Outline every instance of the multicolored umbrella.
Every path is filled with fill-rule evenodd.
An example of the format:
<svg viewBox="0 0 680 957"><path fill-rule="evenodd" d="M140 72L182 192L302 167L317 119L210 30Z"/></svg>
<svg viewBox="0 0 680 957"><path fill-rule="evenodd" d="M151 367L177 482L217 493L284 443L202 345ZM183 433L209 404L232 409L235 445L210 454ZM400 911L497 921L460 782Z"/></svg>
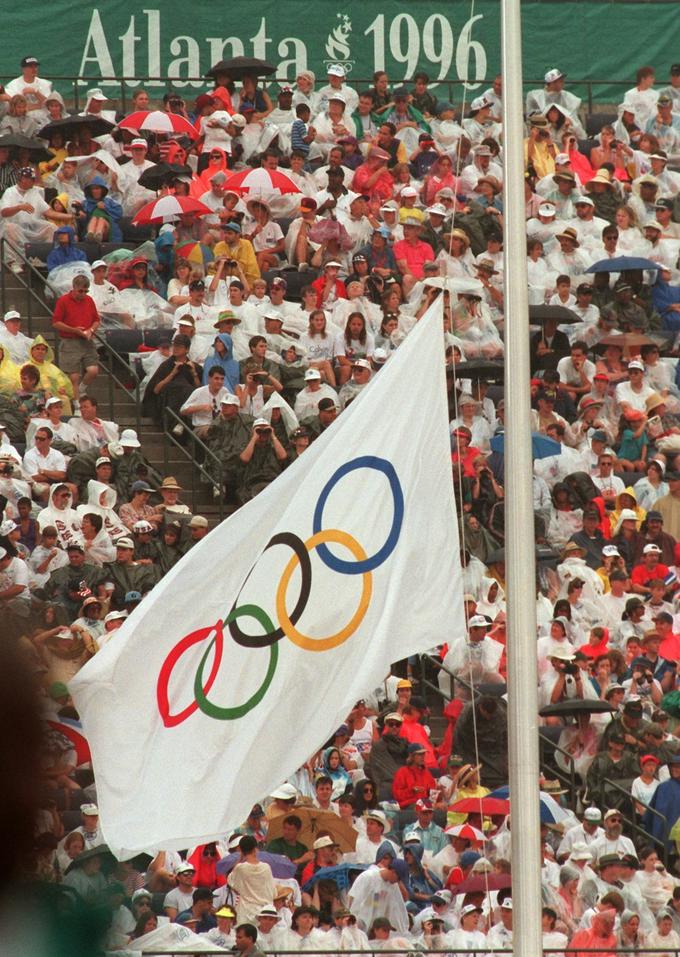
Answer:
<svg viewBox="0 0 680 957"><path fill-rule="evenodd" d="M466 840L477 842L483 841L486 839L483 833L467 823L453 826L445 828L445 833L450 837L457 837Z"/></svg>
<svg viewBox="0 0 680 957"><path fill-rule="evenodd" d="M278 169L272 170L261 168L243 170L229 177L223 185L224 191L233 190L241 195L248 194L252 197L270 195L274 193L283 194L294 194L302 192L290 177Z"/></svg>
<svg viewBox="0 0 680 957"><path fill-rule="evenodd" d="M143 131L173 135L185 135L195 141L199 135L197 129L182 115L160 111L136 111L123 119L119 124L119 128L131 130L136 132Z"/></svg>
<svg viewBox="0 0 680 957"><path fill-rule="evenodd" d="M540 807L540 819L543 824L558 824L568 819L570 816L569 812L558 803L553 796L543 791L539 791ZM509 798L510 794L510 790L507 784L492 791L487 799L502 799Z"/></svg>
<svg viewBox="0 0 680 957"><path fill-rule="evenodd" d="M198 242L190 242L178 247L175 252L176 256L185 259L191 263L202 266L205 262L202 245Z"/></svg>
<svg viewBox="0 0 680 957"><path fill-rule="evenodd" d="M79 721L72 719L59 717L58 719L48 719L47 723L50 728L66 737L72 744L76 754L77 767L87 764L91 762L91 757L89 745L83 733L82 725Z"/></svg>
<svg viewBox="0 0 680 957"><path fill-rule="evenodd" d="M296 866L290 859L283 855L275 854L257 850L257 858L259 862L268 864L271 868L273 877L281 879L287 879L295 876ZM227 875L242 859L240 852L233 852L220 859L216 866L216 870L218 874Z"/></svg>
<svg viewBox="0 0 680 957"><path fill-rule="evenodd" d="M204 204L194 198L172 195L166 195L147 204L139 211L133 220L133 225L164 223L172 221L183 215L192 214L200 216L208 214L212 211Z"/></svg>

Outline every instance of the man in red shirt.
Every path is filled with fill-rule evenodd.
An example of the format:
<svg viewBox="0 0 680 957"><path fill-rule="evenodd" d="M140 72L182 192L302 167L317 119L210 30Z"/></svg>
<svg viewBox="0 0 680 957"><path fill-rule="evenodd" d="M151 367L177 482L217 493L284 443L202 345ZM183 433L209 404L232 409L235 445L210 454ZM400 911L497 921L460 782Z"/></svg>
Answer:
<svg viewBox="0 0 680 957"><path fill-rule="evenodd" d="M392 788L393 794L402 809L408 808L421 798L429 798L429 791L436 788L436 782L432 775L424 766L426 750L422 743L414 742L409 745L407 762L406 766L399 768L394 777Z"/></svg>
<svg viewBox="0 0 680 957"><path fill-rule="evenodd" d="M645 594L649 591L648 583L654 579L667 580L670 572L669 566L659 563L661 551L658 545L651 543L644 546L642 556L642 562L633 567L631 577L632 591L639 594ZM674 587L675 582L667 582L670 590Z"/></svg>
<svg viewBox="0 0 680 957"><path fill-rule="evenodd" d="M77 275L73 280L71 291L63 295L57 300L52 319L52 326L60 336L59 366L71 379L76 397L82 392L86 392L88 386L98 375L98 358L93 338L100 324L100 318L94 301L88 294L90 282L87 276Z"/></svg>
<svg viewBox="0 0 680 957"><path fill-rule="evenodd" d="M674 633L673 626L673 616L668 612L661 612L653 619L656 630L661 638L661 643L659 647L659 655L668 661L676 662L680 661L680 635Z"/></svg>
<svg viewBox="0 0 680 957"><path fill-rule="evenodd" d="M330 308L338 299L347 299L347 292L344 282L338 278L339 272L342 267L341 263L331 260L325 264L323 275L315 280L311 284L317 295L317 308Z"/></svg>
<svg viewBox="0 0 680 957"><path fill-rule="evenodd" d="M397 266L402 276L403 296L408 297L415 283L424 277L424 262L435 260L435 255L431 246L419 238L423 225L414 217L408 217L403 221L404 239L394 244L393 251Z"/></svg>

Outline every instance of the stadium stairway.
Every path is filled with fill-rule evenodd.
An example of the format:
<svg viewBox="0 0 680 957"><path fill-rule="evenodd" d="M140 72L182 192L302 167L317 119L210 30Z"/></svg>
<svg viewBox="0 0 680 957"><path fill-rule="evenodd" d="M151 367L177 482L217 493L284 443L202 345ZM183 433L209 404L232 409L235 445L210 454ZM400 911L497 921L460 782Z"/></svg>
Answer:
<svg viewBox="0 0 680 957"><path fill-rule="evenodd" d="M130 368L118 362L113 353L100 350L100 373L89 391L97 398L100 417L115 421L121 429L132 428L138 431L144 454L155 469L163 475L173 475L186 491L182 498L195 514L204 514L212 527L220 521L220 506L213 498L211 486L201 482L198 468L192 458L178 447L151 418L142 415L134 396L134 378ZM27 268L19 277L3 265L0 277L0 306L2 313L15 308L22 316L22 332L33 337L41 333L52 346L56 341L51 327L50 300L45 300L43 279L36 271Z"/></svg>

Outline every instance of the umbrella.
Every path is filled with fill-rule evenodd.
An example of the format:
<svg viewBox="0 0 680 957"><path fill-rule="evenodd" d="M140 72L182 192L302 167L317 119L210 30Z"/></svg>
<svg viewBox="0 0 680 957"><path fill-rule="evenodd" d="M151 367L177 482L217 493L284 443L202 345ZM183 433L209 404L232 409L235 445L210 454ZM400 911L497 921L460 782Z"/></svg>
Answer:
<svg viewBox="0 0 680 957"><path fill-rule="evenodd" d="M310 893L315 883L321 880L329 880L334 882L341 891L349 888L351 881L352 875L356 876L360 872L366 869L370 865L364 864L342 863L344 864L321 868L304 884L302 889L307 893Z"/></svg>
<svg viewBox="0 0 680 957"><path fill-rule="evenodd" d="M468 824L461 824L445 828L445 833L449 836L477 842L487 840L482 832Z"/></svg>
<svg viewBox="0 0 680 957"><path fill-rule="evenodd" d="M302 193L299 188L286 174L279 170L270 170L261 168L243 170L229 177L223 185L225 191L232 190L240 194L261 195L271 194L277 191L281 194L291 194Z"/></svg>
<svg viewBox="0 0 680 957"><path fill-rule="evenodd" d="M80 131L85 127L89 129L93 137L102 136L111 132L115 125L104 119L99 117L77 115L66 117L62 119L53 121L44 126L38 131L37 136L48 141L54 132L61 132L66 140L76 139Z"/></svg>
<svg viewBox="0 0 680 957"><path fill-rule="evenodd" d="M147 204L137 213L133 220L133 225L163 223L187 214L204 215L208 214L212 211L201 202L190 197L184 197L172 195L166 195Z"/></svg>
<svg viewBox="0 0 680 957"><path fill-rule="evenodd" d="M507 874L500 874L490 873L475 875L469 877L458 885L450 885L449 888L454 896L469 893L474 893L505 889L511 887L511 876Z"/></svg>
<svg viewBox="0 0 680 957"><path fill-rule="evenodd" d="M166 134L173 136L182 134L187 136L192 140L196 140L199 135L198 130L182 115L160 111L136 111L123 119L118 125L122 129L132 130L136 132L143 131Z"/></svg>
<svg viewBox="0 0 680 957"><path fill-rule="evenodd" d="M655 344L654 340L644 334L638 333L622 333L605 336L595 346L595 351L603 351L606 347L611 345L620 347L623 351L623 355L628 358L632 355L638 354L642 346Z"/></svg>
<svg viewBox="0 0 680 957"><path fill-rule="evenodd" d="M540 808L540 819L542 824L558 824L568 819L570 816L569 812L562 808L552 795L539 790ZM489 796L500 799L508 799L510 795L509 786L506 785L494 790Z"/></svg>
<svg viewBox="0 0 680 957"><path fill-rule="evenodd" d="M320 834L329 834L343 853L355 850L358 833L335 813L310 806L299 806L290 811L302 820L302 828L297 840L310 848ZM270 821L268 831L268 841L282 836L282 825L285 815L277 815Z"/></svg>
<svg viewBox="0 0 680 957"><path fill-rule="evenodd" d="M616 711L616 707L611 705L606 701L598 699L593 700L585 699L567 699L547 705L538 712L541 717L547 717L554 716L561 717L574 716L579 714L602 713L606 713Z"/></svg>
<svg viewBox="0 0 680 957"><path fill-rule="evenodd" d="M619 256L614 258L597 261L585 270L586 273L607 272L619 272L631 270L660 270L659 264L645 258L628 256Z"/></svg>
<svg viewBox="0 0 680 957"><path fill-rule="evenodd" d="M560 444L546 436L538 433L532 433L532 457L535 459L541 459L560 454L561 450ZM490 442L490 446L493 452L504 453L504 447L505 433L500 433L493 436Z"/></svg>
<svg viewBox="0 0 680 957"><path fill-rule="evenodd" d="M335 239L339 243L341 250L348 251L353 248L354 242L349 235L346 229L339 221L331 219L321 219L311 227L308 234L308 238L315 243L322 244Z"/></svg>
<svg viewBox="0 0 680 957"><path fill-rule="evenodd" d="M240 79L247 75L252 76L263 76L273 74L277 67L261 59L242 56L238 56L227 60L222 60L213 66L206 72L205 76L215 78L217 74L224 73L228 74L232 79Z"/></svg>
<svg viewBox="0 0 680 957"><path fill-rule="evenodd" d="M259 862L269 864L274 878L283 879L287 879L295 876L297 867L290 859L283 855L275 854L257 850L257 858ZM217 873L225 875L230 873L233 868L241 861L241 854L237 852L233 852L220 859L216 866Z"/></svg>
<svg viewBox="0 0 680 957"><path fill-rule="evenodd" d="M53 155L46 149L45 144L35 139L24 136L21 134L10 134L0 137L0 147L12 150L17 150L21 149L29 151L31 160L36 163L53 159Z"/></svg>
<svg viewBox="0 0 680 957"><path fill-rule="evenodd" d="M462 378L477 379L487 379L499 382L504 381L504 362L495 360L474 359L463 362L457 364L454 369L456 375Z"/></svg>
<svg viewBox="0 0 680 957"><path fill-rule="evenodd" d="M573 324L583 321L580 317L570 309L562 306L554 305L529 305L529 320L531 324L542 323L551 320L556 321L559 325L569 324Z"/></svg>
<svg viewBox="0 0 680 957"><path fill-rule="evenodd" d="M143 172L138 181L140 185L150 190L156 191L167 185L179 176L186 176L191 177L193 173L192 169L188 165L168 163L157 163Z"/></svg>
<svg viewBox="0 0 680 957"><path fill-rule="evenodd" d="M488 815L507 815L510 811L510 805L509 801L489 796L478 798L466 798L458 801L449 807L450 811L458 813L472 813Z"/></svg>
<svg viewBox="0 0 680 957"><path fill-rule="evenodd" d="M231 953L231 951L217 945L206 937L197 934L184 925L175 923L164 923L133 941L133 950L126 948L123 952L127 954L148 953L159 954L170 953L174 954L181 953L194 954L202 952L217 953Z"/></svg>
<svg viewBox="0 0 680 957"><path fill-rule="evenodd" d="M189 242L177 247L176 252L175 250L176 257L181 257L196 265L204 265L204 258L202 246L199 242Z"/></svg>

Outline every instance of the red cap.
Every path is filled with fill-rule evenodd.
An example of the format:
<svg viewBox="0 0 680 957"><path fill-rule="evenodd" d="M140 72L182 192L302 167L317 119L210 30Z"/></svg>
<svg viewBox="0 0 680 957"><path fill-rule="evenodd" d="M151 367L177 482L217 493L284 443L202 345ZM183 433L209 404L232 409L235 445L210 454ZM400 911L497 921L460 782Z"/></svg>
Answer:
<svg viewBox="0 0 680 957"><path fill-rule="evenodd" d="M601 372L599 372L594 375L594 380L609 381L609 375L605 373Z"/></svg>
<svg viewBox="0 0 680 957"><path fill-rule="evenodd" d="M659 759L653 755L649 754L645 754L640 757L640 766L647 762L652 762L656 764L656 765L660 765L661 763Z"/></svg>
<svg viewBox="0 0 680 957"><path fill-rule="evenodd" d="M433 810L432 802L428 799L419 799L415 805L415 809L420 811L427 810Z"/></svg>

